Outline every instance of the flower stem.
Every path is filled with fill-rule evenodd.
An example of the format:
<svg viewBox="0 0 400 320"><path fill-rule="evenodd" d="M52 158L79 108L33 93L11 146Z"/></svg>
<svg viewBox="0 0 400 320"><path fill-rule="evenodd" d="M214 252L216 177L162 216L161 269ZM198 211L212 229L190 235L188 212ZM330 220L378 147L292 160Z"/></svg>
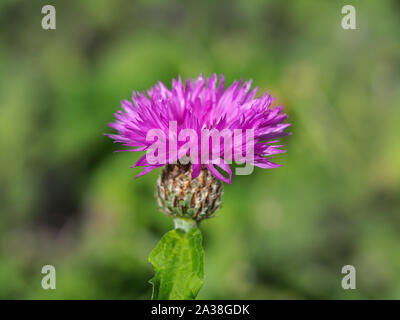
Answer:
<svg viewBox="0 0 400 320"><path fill-rule="evenodd" d="M182 218L174 218L174 228L177 229L181 229L186 233L192 228L199 227L199 223L192 219Z"/></svg>

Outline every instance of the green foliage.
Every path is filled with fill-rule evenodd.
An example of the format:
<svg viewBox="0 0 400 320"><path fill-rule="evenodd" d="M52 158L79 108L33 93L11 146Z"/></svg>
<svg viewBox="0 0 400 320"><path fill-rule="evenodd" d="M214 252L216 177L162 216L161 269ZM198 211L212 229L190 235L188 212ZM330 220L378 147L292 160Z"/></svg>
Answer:
<svg viewBox="0 0 400 320"><path fill-rule="evenodd" d="M200 230L195 227L190 229L187 233L180 229L175 229L165 234L152 252L149 257L149 261L153 266L155 270L155 275L150 281L153 286L153 292L152 299L157 300L186 300L195 299L203 283L204 271L204 255L202 245L202 236Z"/></svg>

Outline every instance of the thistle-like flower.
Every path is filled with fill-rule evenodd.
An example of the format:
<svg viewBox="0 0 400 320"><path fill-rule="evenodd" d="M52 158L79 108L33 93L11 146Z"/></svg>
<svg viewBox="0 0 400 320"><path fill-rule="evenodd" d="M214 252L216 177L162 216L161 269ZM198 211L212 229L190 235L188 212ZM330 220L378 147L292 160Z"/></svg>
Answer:
<svg viewBox="0 0 400 320"><path fill-rule="evenodd" d="M171 91L161 81L145 93L133 93L132 102L127 100L122 101L122 110L115 113L116 121L109 125L118 132L107 136L124 145L133 148L125 151L143 151L147 152L132 167L143 166L143 170L137 177L144 175L157 168L165 166L159 178L156 193L160 210L166 214L176 217L187 217L198 221L210 217L220 206L222 191L222 181L231 183L232 172L229 164L233 161L263 168L274 168L280 166L270 161L272 156L283 152L276 143L278 138L289 134L283 131L291 124L282 123L287 117L280 106L272 108L273 98L267 93L256 98L257 88L250 90L251 82L235 81L226 91L222 74L217 88L217 77L215 74L206 79L201 75L194 81L187 79L185 85L180 78L172 81ZM224 142L223 146L219 143L222 136ZM216 167L225 172L224 176ZM247 133L244 140L242 133Z"/></svg>

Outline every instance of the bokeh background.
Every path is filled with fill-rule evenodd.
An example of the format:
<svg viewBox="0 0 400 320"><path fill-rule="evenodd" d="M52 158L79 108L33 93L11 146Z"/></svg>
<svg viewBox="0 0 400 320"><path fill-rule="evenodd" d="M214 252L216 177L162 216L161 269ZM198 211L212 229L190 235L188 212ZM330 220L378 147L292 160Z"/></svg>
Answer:
<svg viewBox="0 0 400 320"><path fill-rule="evenodd" d="M264 91L268 89L287 110L293 135L283 139L287 153L277 156L275 160L285 166L272 170L256 169L251 176L235 176L232 185L225 185L224 206L218 216L203 223L206 280L198 298L209 299L371 299L400 298L400 1L305 1L239 0L201 1L126 0L42 1L1 0L0 8L0 298L21 299L148 299L152 293L149 281L154 271L146 258L163 234L172 228L172 221L158 212L153 195L158 171L134 180L140 169L129 169L140 155L133 153L114 153L118 148L103 133L112 131L107 125L123 99L130 98L132 90L145 90L159 80L169 85L173 77L195 77L201 74L223 73L229 83L242 77L251 78ZM55 5L57 12L57 30L44 31L41 27L41 7L47 4ZM357 11L357 30L343 30L341 9L344 4L353 4ZM357 269L357 290L343 290L341 268L349 263ZM43 290L41 268L48 263L56 267L57 290Z"/></svg>

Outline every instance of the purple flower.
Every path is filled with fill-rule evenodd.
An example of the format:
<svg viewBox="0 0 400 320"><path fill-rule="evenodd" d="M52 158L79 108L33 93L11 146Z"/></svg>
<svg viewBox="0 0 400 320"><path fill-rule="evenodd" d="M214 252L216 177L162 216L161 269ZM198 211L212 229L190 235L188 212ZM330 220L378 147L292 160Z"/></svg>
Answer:
<svg viewBox="0 0 400 320"><path fill-rule="evenodd" d="M282 112L283 106L270 107L274 99L267 93L256 98L257 88L250 90L252 81L236 81L226 90L222 74L217 87L217 75L205 79L201 74L196 80L187 79L184 85L180 77L172 80L172 90L169 90L161 81L145 93L133 92L132 102L127 100L122 101L122 109L114 114L117 120L109 125L116 130L118 134L107 134L117 142L133 148L124 151L147 151L132 167L143 166L143 170L138 177L164 165L174 163L183 156L189 156L189 151L196 147L196 152L190 154L190 160L192 164L192 179L196 178L204 165L217 178L231 184L232 172L229 164L233 161L242 162L262 168L273 168L281 166L270 161L272 155L284 152L277 143L278 138L289 134L283 131L291 124L282 123L288 116ZM163 138L158 137L158 142L165 142L165 148L158 150L157 155L160 160L156 163L149 161L148 154L153 147L155 140L149 138L148 133L152 130L163 133ZM220 133L228 133L222 140L230 140L230 144L214 143L212 136L207 138L207 145L204 150L202 135L207 129ZM187 140L179 138L184 129L190 129L198 135L192 141L190 149L184 148ZM203 159L216 152L218 159L211 157L210 161L204 162ZM246 132L251 132L252 137L250 145L248 139L243 139ZM226 172L229 177L225 177L216 167ZM251 149L251 157L242 157ZM234 136L238 131L243 132L243 136ZM175 132L171 132L171 123L175 126Z"/></svg>

